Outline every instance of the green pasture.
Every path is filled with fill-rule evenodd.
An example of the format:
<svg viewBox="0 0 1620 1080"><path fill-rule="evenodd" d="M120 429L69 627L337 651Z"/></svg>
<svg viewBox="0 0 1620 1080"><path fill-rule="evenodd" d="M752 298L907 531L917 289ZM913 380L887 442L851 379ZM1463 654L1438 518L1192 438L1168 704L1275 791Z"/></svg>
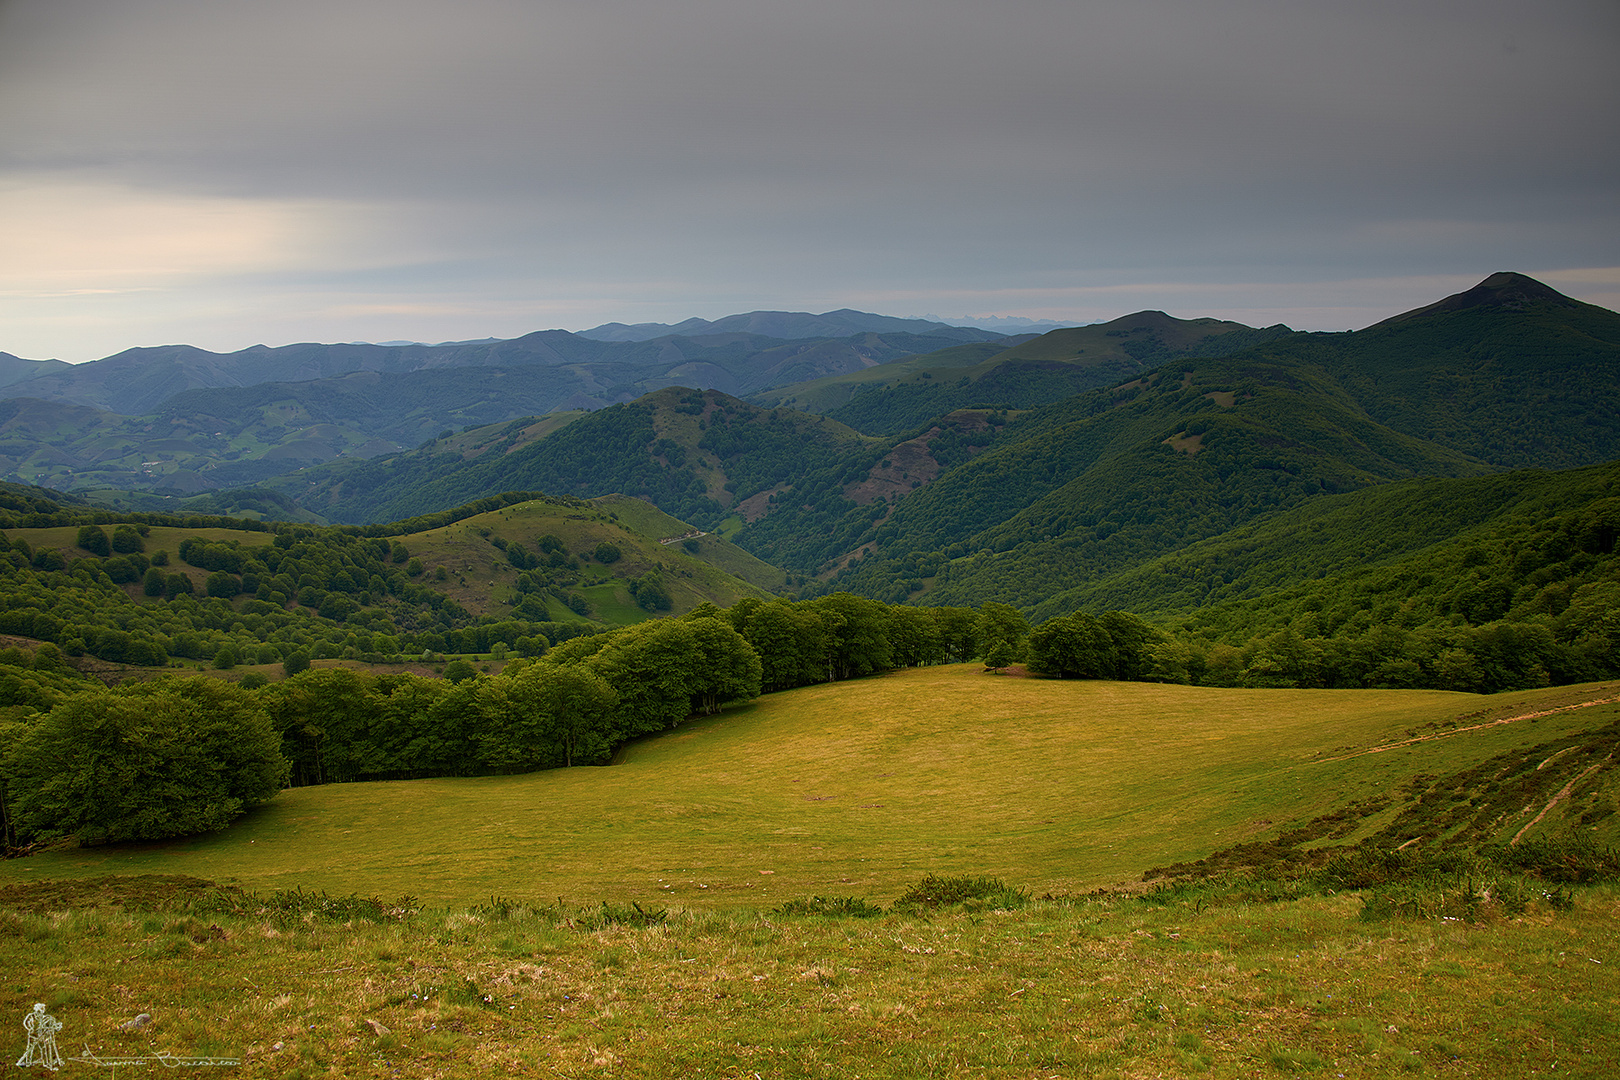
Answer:
<svg viewBox="0 0 1620 1080"><path fill-rule="evenodd" d="M497 895L516 899L672 903L688 908L764 907L807 895L859 895L885 903L925 873L995 875L1038 894L1076 893L1137 878L1147 868L1200 857L1367 796L1395 790L1415 773L1446 774L1503 751L1614 721L1620 705L1593 706L1479 728L1478 724L1619 695L1615 684L1568 687L1490 697L1427 691L1230 690L1133 683L1034 680L986 674L976 664L929 668L776 694L629 746L612 766L507 776L353 784L289 790L222 833L173 842L94 849L62 848L0 864L0 883L109 874L187 874L256 889L305 888L462 904ZM1377 746L1435 736L1375 753Z"/></svg>

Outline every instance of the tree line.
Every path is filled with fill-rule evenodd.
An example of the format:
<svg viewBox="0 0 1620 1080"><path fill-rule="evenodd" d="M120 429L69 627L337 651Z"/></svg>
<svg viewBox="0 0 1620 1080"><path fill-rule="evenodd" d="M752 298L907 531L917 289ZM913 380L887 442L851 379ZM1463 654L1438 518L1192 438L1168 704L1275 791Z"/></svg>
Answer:
<svg viewBox="0 0 1620 1080"><path fill-rule="evenodd" d="M159 838L220 827L284 785L493 773L604 763L624 743L772 690L872 675L899 667L970 660L999 642L1021 649L1028 627L1014 608L990 603L983 610L898 607L845 593L802 601L746 599L725 610L708 603L685 615L563 641L535 659L517 658L493 676L467 670L455 680L323 666L254 688L199 676L107 687L73 679L57 647L42 643L32 658L0 651L0 692L9 689L0 770L8 845L15 847L71 834L86 843ZM1141 667L1141 657L1129 662L1110 659L1110 673ZM1107 625L1146 631L1128 617L1115 614Z"/></svg>

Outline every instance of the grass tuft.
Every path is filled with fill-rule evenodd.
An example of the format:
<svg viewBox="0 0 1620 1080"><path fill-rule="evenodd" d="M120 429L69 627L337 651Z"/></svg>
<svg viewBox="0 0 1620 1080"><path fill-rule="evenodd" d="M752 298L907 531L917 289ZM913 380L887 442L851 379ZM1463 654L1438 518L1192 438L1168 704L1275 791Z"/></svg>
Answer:
<svg viewBox="0 0 1620 1080"><path fill-rule="evenodd" d="M593 931L616 927L644 928L662 924L668 919L669 911L644 909L637 901L627 905L614 905L604 900L598 909L587 911L569 922L578 929Z"/></svg>
<svg viewBox="0 0 1620 1080"><path fill-rule="evenodd" d="M375 897L363 897L358 894L331 896L324 891L280 890L265 896L232 888L215 887L191 902L190 908L197 913L266 917L280 925L317 920L339 923L403 923L419 913L420 905L415 897L405 896L390 903Z"/></svg>

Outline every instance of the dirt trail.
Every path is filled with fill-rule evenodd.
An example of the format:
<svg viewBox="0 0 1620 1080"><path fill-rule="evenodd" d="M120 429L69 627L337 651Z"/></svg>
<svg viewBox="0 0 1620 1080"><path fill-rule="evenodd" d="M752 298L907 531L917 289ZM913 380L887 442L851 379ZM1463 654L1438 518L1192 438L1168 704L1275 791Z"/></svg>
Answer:
<svg viewBox="0 0 1620 1080"><path fill-rule="evenodd" d="M1382 752L1478 730L1595 706L1620 702L1620 696L1613 696L1499 719L1464 727L1460 727L1367 748L1336 756L1311 759L1309 764L1331 763Z"/></svg>
<svg viewBox="0 0 1620 1080"><path fill-rule="evenodd" d="M1537 824L1560 802L1567 798L1576 786L1589 775L1613 758L1611 753L1603 761L1589 767L1566 784L1531 821L1518 830L1509 842L1509 846L1516 845L1524 834Z"/></svg>

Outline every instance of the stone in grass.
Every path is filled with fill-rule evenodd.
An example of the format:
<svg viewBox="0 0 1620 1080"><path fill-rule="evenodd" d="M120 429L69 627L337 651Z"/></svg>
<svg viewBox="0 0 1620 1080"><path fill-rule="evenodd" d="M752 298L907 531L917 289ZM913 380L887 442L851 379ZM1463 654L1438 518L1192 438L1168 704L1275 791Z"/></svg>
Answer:
<svg viewBox="0 0 1620 1080"><path fill-rule="evenodd" d="M122 1023L118 1027L118 1031L129 1032L138 1032L143 1030L153 1021L150 1013L142 1012L133 1018Z"/></svg>

